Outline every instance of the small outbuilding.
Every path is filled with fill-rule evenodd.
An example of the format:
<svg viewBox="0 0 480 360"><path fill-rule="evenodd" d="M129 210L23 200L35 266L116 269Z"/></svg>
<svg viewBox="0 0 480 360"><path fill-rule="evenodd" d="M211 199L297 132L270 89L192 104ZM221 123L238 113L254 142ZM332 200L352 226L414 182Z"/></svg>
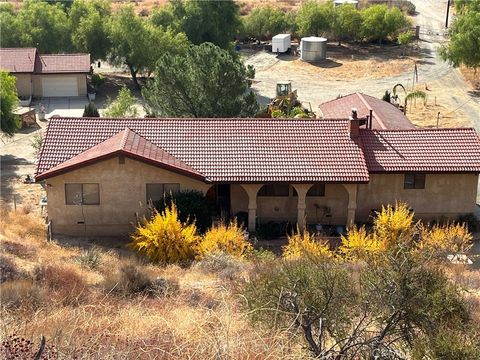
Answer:
<svg viewBox="0 0 480 360"><path fill-rule="evenodd" d="M23 98L36 97L52 97L87 96L87 75L90 71L90 54L39 54L36 48L0 48L0 69L7 71L16 77L16 83L18 95Z"/></svg>
<svg viewBox="0 0 480 360"><path fill-rule="evenodd" d="M291 47L291 35L289 34L277 34L279 35L275 35L272 39L272 52L279 53L283 53L288 52Z"/></svg>

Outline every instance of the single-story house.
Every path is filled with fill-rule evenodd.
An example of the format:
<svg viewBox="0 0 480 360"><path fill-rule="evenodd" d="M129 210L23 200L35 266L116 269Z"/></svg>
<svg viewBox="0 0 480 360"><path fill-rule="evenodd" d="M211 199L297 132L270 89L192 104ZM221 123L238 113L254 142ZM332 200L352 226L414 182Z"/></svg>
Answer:
<svg viewBox="0 0 480 360"><path fill-rule="evenodd" d="M39 54L36 48L0 48L0 69L7 71L14 75L17 80L16 85L19 96L24 98L33 97L54 97L87 96L87 76L90 71L90 54Z"/></svg>
<svg viewBox="0 0 480 360"><path fill-rule="evenodd" d="M198 190L212 197L226 214L248 213L248 230L255 231L257 224L270 221L293 221L300 225L324 223L350 225L358 221L367 221L373 209L380 209L383 204L394 204L396 200L406 201L421 219L453 218L474 211L480 167L480 138L472 128L440 129L381 130L365 128L363 119L269 119L249 118L179 119L157 118L124 119L118 118L66 118L54 117L49 122L35 174L36 181L44 184L48 198L48 215L54 233L80 234L86 231L97 236L129 233L137 219L148 212L147 202L161 200L164 192L192 189Z"/></svg>
<svg viewBox="0 0 480 360"><path fill-rule="evenodd" d="M383 100L361 93L357 92L339 98L328 101L319 105L320 114L320 118L335 119L344 119L350 115L352 108L357 108L358 117L371 119L371 128L380 130L391 129L414 129L415 127L400 109L393 105Z"/></svg>

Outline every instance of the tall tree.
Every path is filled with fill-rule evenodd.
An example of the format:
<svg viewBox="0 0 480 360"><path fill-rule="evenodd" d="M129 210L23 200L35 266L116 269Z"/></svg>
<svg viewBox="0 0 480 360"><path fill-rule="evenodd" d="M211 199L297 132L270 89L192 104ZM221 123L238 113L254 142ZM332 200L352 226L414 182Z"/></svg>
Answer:
<svg viewBox="0 0 480 360"><path fill-rule="evenodd" d="M143 71L152 72L156 62L162 53L169 52L174 54L178 54L186 49L188 45L188 41L185 35L181 33L177 34L170 29L165 30L161 27L157 27L137 16L134 12L133 7L129 6L121 9L118 14L112 17L110 24L109 37L112 43L112 45L109 55L110 59L114 64L121 65L126 65L129 69L134 83L137 88L141 88L137 78L138 73Z"/></svg>
<svg viewBox="0 0 480 360"><path fill-rule="evenodd" d="M69 22L71 34L71 40L76 51L85 52L90 53L92 61L105 58L111 45L108 35L108 20L111 14L110 3L105 0L75 0L71 6L69 12Z"/></svg>
<svg viewBox="0 0 480 360"><path fill-rule="evenodd" d="M1 94L0 99L1 115L0 113L1 123L1 131L9 136L13 134L20 126L19 120L17 115L13 114L13 110L17 107L18 103L18 96L15 84L16 84L16 78L12 75L4 71L0 71L0 90Z"/></svg>
<svg viewBox="0 0 480 360"><path fill-rule="evenodd" d="M254 116L258 110L258 105L255 94L249 90L250 82L248 78L253 76L240 60L232 55L229 51L223 50L209 42L197 46L192 45L183 56L176 56L166 53L158 61L155 73L155 79L146 84L142 92L146 102L147 111L152 115L166 117L247 117Z"/></svg>
<svg viewBox="0 0 480 360"><path fill-rule="evenodd" d="M312 0L308 0L302 5L297 14L296 18L299 36L309 36L313 35L318 36L331 30L331 26L333 13L333 8L332 4L320 4Z"/></svg>
<svg viewBox="0 0 480 360"><path fill-rule="evenodd" d="M463 10L454 21L452 26L449 31L450 41L445 45L440 48L440 55L444 60L449 62L455 67L462 65L472 68L477 69L480 65L480 12L467 10Z"/></svg>
<svg viewBox="0 0 480 360"><path fill-rule="evenodd" d="M0 22L1 26L0 47L21 47L21 40L20 36L22 31L18 18L17 13L14 8L12 4L0 4ZM8 24L8 26L5 25Z"/></svg>
<svg viewBox="0 0 480 360"><path fill-rule="evenodd" d="M366 40L373 41L378 41L379 43L389 38L396 38L399 32L408 25L408 21L403 13L397 8L390 8L385 5L373 5L361 11L363 21L361 31L362 35Z"/></svg>
<svg viewBox="0 0 480 360"><path fill-rule="evenodd" d="M244 18L244 30L247 35L253 36L259 39L271 38L274 35L284 31L287 29L288 25L286 21L286 14L279 8L267 5L269 6L258 7L254 8L250 14Z"/></svg>
<svg viewBox="0 0 480 360"><path fill-rule="evenodd" d="M50 4L46 2L37 0L26 0L18 12L17 19L19 25L21 46L30 46L37 47L41 53L55 53L69 50L70 43L68 36L69 32L67 15L64 10L63 6L59 4Z"/></svg>
<svg viewBox="0 0 480 360"><path fill-rule="evenodd" d="M351 40L355 38L358 31L361 27L362 22L362 18L360 13L353 5L345 4L344 5L336 7L333 12L332 21L331 31L337 41L341 44L341 41L346 41Z"/></svg>
<svg viewBox="0 0 480 360"><path fill-rule="evenodd" d="M191 1L176 1L172 3L175 17L180 20L180 31L184 32L192 43L199 44L206 42L210 42L222 48L226 49L237 33L241 25L238 6L233 0L217 1L207 1L193 0Z"/></svg>

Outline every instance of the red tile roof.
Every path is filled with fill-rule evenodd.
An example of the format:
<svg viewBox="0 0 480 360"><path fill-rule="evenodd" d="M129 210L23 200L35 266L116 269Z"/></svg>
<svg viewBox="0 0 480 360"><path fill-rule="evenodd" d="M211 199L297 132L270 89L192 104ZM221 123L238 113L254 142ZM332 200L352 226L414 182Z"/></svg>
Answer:
<svg viewBox="0 0 480 360"><path fill-rule="evenodd" d="M90 54L56 54L40 55L35 48L0 48L0 69L15 73L36 73L40 74L49 73L88 73L90 70Z"/></svg>
<svg viewBox="0 0 480 360"><path fill-rule="evenodd" d="M39 55L36 60L35 67L35 73L87 73L90 71L90 54L50 54L48 55Z"/></svg>
<svg viewBox="0 0 480 360"><path fill-rule="evenodd" d="M468 128L453 129L391 130L360 130L360 136L367 166L370 172L471 172L480 173L480 140L475 130Z"/></svg>
<svg viewBox="0 0 480 360"><path fill-rule="evenodd" d="M203 175L207 181L220 182L368 182L369 176L361 149L358 144L350 138L348 120L270 119L151 119L65 118L52 118L48 126L36 172L37 180L47 177L46 172L83 153L82 158L88 158L98 151L98 145L105 142L127 128L184 163L188 167ZM116 144L118 140L109 140Z"/></svg>
<svg viewBox="0 0 480 360"><path fill-rule="evenodd" d="M58 175L76 168L90 164L113 156L124 155L158 166L177 172L203 179L203 176L180 160L158 147L128 128L124 130L104 141L86 150L64 162L42 173L39 179Z"/></svg>
<svg viewBox="0 0 480 360"><path fill-rule="evenodd" d="M401 111L393 105L371 96L357 92L346 96L323 103L319 106L324 118L338 118L343 119L350 116L352 108L357 108L358 116L363 118L370 115L370 110L373 110L373 116L372 129L414 129L415 127Z"/></svg>
<svg viewBox="0 0 480 360"><path fill-rule="evenodd" d="M11 73L33 73L37 52L36 48L0 48L0 69L5 70Z"/></svg>

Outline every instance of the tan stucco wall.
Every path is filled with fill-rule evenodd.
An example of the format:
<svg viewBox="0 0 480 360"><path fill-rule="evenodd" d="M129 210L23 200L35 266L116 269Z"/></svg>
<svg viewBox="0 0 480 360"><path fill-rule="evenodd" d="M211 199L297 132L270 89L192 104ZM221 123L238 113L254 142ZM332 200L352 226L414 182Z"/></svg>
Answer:
<svg viewBox="0 0 480 360"><path fill-rule="evenodd" d="M127 158L125 160L125 164L119 164L118 159L113 158L58 176L46 180L48 201L48 215L53 224L53 233L72 234L83 234L85 225L76 223L83 220L82 206L65 204L65 183L98 183L100 190L100 205L83 205L83 211L88 234L101 235L124 234L131 232L132 228L130 224L136 222L136 213L140 217L147 213L146 198L146 183L180 183L180 189L193 189L206 192L211 185L188 177Z"/></svg>
<svg viewBox="0 0 480 360"><path fill-rule="evenodd" d="M358 198L356 216L357 221L366 221L371 209L380 209L382 204L395 204L396 200L407 202L414 211L417 217L429 220L444 217L454 218L461 214L473 212L475 207L478 175L474 174L426 174L425 183L425 189L404 189L404 174L370 174L370 183L358 185Z"/></svg>
<svg viewBox="0 0 480 360"><path fill-rule="evenodd" d="M36 97L42 97L43 95L42 81L43 77L54 76L56 77L61 76L74 76L77 78L78 92L78 96L87 96L87 78L86 74L43 74L41 75L32 75L33 89L33 95Z"/></svg>
<svg viewBox="0 0 480 360"><path fill-rule="evenodd" d="M26 96L28 97L32 95L32 75L30 74L19 74L14 74L15 78L16 76L16 85L17 91L19 96Z"/></svg>

